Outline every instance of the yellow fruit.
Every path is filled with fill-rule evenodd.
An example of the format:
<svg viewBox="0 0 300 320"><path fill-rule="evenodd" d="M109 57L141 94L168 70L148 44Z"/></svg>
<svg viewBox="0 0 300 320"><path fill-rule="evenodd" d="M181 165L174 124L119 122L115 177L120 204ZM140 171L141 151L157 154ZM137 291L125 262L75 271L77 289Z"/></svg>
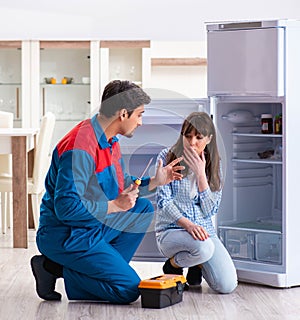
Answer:
<svg viewBox="0 0 300 320"><path fill-rule="evenodd" d="M67 79L65 78L63 78L61 82L63 84L67 84Z"/></svg>
<svg viewBox="0 0 300 320"><path fill-rule="evenodd" d="M51 84L56 84L56 79L55 78L51 78Z"/></svg>

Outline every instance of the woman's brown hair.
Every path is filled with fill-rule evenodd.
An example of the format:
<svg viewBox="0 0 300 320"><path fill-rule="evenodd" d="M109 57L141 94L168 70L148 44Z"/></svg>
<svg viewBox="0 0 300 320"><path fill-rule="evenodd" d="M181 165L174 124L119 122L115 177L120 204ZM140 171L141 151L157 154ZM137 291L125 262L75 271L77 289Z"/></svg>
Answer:
<svg viewBox="0 0 300 320"><path fill-rule="evenodd" d="M183 137L195 131L196 134L199 134L205 137L210 137L211 135L211 140L209 144L207 144L204 150L206 162L206 166L205 170L209 185L211 190L214 191L220 190L221 186L220 167L220 158L216 140L216 131L212 120L208 114L204 112L193 112L185 119L182 125L181 133L177 141L170 149L167 155L166 159L168 164L179 157L183 154ZM182 172L183 175L186 176L189 168L185 161L183 161L180 163L186 167Z"/></svg>

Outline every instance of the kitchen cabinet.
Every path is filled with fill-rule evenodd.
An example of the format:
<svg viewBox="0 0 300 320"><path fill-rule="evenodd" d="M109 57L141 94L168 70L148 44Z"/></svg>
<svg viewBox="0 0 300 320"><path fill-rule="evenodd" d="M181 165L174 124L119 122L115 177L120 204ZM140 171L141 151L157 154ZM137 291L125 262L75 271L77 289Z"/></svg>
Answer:
<svg viewBox="0 0 300 320"><path fill-rule="evenodd" d="M39 81L39 90L34 94L39 96L39 109L40 116L49 111L53 112L56 117L56 128L53 140L53 146L58 142L60 138L72 128L80 121L91 116L94 111L98 109L100 76L99 65L99 41L39 41L36 50L38 53L37 66Z"/></svg>
<svg viewBox="0 0 300 320"><path fill-rule="evenodd" d="M151 76L150 45L150 41L146 40L141 40L139 41L100 41L101 87L101 92L102 92L106 84L113 79L129 80L145 88L149 87L149 81Z"/></svg>
<svg viewBox="0 0 300 320"><path fill-rule="evenodd" d="M38 72L37 68L38 64L38 60L35 54L36 41L26 40L22 40L18 41L0 41L0 110L6 111L14 113L14 127L39 127L40 118L38 117L39 106L37 102L38 96L35 89L38 87Z"/></svg>
<svg viewBox="0 0 300 320"><path fill-rule="evenodd" d="M14 115L14 126L19 127L23 124L21 122L22 118L22 66L23 68L22 59L23 59L22 52L22 41L0 41L0 111L12 112Z"/></svg>
<svg viewBox="0 0 300 320"><path fill-rule="evenodd" d="M205 74L206 64L205 58L199 58L203 54L198 52L199 44L191 46L186 43L153 42L154 46L152 51L152 42L145 40L130 41L66 40L41 40L0 41L0 109L15 112L15 126L27 126L38 127L42 115L47 111L55 112L59 132L66 131L73 126L75 122L89 116L97 111L102 92L106 84L113 79L128 79L145 88L160 88L184 94L186 98L191 96L195 86L200 87L200 91L205 89L206 84L202 76L200 82L194 78L199 76L199 67ZM62 79L66 76L74 78L71 84L61 84ZM44 83L46 78L56 78L56 84ZM90 79L89 83L82 83L83 76ZM56 134L55 142L63 132ZM167 55L163 51L169 46ZM180 55L178 51L178 47L180 47ZM205 96L200 94L196 96Z"/></svg>
<svg viewBox="0 0 300 320"><path fill-rule="evenodd" d="M98 108L100 79L99 60L99 41L56 41L25 40L21 41L0 41L0 110L14 112L15 126L22 127L39 127L41 117L48 111L54 112L56 118L57 127L53 144L70 128L79 121L91 115ZM61 84L64 76L73 78L71 84ZM56 78L56 84L48 84L44 81L46 77Z"/></svg>

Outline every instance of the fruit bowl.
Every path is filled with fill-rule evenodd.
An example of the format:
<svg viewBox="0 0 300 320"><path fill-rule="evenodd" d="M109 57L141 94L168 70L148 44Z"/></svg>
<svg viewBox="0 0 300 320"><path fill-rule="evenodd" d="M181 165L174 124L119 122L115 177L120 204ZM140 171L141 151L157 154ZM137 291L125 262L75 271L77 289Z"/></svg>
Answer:
<svg viewBox="0 0 300 320"><path fill-rule="evenodd" d="M51 82L53 78L54 77L45 77L44 79L46 84L51 84Z"/></svg>
<svg viewBox="0 0 300 320"><path fill-rule="evenodd" d="M64 76L65 81L66 79L66 84L71 84L73 80L73 77L68 77Z"/></svg>

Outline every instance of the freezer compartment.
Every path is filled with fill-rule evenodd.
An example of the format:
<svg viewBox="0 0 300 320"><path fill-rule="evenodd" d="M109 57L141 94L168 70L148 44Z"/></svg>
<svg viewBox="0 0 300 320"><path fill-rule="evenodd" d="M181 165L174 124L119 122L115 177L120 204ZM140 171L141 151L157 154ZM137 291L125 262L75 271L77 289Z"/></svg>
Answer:
<svg viewBox="0 0 300 320"><path fill-rule="evenodd" d="M208 32L208 96L224 95L239 96L283 96L285 91L284 82L284 50L285 32L284 28L260 28L237 30L224 29L222 30Z"/></svg>
<svg viewBox="0 0 300 320"><path fill-rule="evenodd" d="M239 229L235 226L233 227L219 227L219 236L229 253L233 259L246 260L263 263L278 264L282 263L282 234L276 230L260 231L261 230ZM257 226L266 229L273 226L249 222L248 226ZM273 225L274 230L278 228ZM247 225L245 222L244 225Z"/></svg>

